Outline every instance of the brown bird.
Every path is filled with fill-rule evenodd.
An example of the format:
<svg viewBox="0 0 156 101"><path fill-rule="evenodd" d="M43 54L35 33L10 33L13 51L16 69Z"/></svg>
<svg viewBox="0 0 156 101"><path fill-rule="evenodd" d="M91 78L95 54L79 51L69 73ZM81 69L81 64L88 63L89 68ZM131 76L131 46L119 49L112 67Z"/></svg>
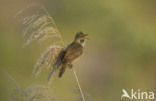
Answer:
<svg viewBox="0 0 156 101"><path fill-rule="evenodd" d="M79 32L77 33L76 33L75 37L72 43L67 46L67 48L61 51L56 62L53 67L53 68L50 73L48 77L48 80L50 80L51 76L52 78L53 73L56 68L59 68L59 75L57 76L61 77L62 77L62 76L65 71L67 67L71 68L74 66L71 64L81 56L83 52L83 48L85 44L87 38L87 34L82 33L84 32Z"/></svg>

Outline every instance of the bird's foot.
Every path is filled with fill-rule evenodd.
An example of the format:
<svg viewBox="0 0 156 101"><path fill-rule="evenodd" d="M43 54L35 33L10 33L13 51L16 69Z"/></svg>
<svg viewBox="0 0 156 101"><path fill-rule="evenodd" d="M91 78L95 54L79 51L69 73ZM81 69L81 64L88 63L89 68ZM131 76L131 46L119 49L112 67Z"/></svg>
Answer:
<svg viewBox="0 0 156 101"><path fill-rule="evenodd" d="M73 64L68 64L69 69L72 69L73 68Z"/></svg>

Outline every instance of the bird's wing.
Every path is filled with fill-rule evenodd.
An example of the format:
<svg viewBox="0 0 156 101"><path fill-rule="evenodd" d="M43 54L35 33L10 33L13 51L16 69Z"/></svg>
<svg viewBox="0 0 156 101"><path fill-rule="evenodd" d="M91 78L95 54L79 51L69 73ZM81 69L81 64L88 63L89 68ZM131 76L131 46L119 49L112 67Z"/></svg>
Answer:
<svg viewBox="0 0 156 101"><path fill-rule="evenodd" d="M64 57L64 61L70 61L70 62L74 60L80 56L81 54L82 56L83 48L80 44L76 43L73 43L67 47L66 52Z"/></svg>

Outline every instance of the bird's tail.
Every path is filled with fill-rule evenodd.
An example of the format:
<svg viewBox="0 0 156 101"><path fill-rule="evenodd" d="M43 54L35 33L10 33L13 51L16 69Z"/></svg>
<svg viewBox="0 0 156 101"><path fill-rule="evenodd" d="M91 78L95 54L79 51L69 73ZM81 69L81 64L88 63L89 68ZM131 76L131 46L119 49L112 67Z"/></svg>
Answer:
<svg viewBox="0 0 156 101"><path fill-rule="evenodd" d="M52 80L54 74L57 68L59 68L62 63L60 60L59 63L54 64L53 67L52 69L51 67L51 70L48 76L48 84L50 84Z"/></svg>
<svg viewBox="0 0 156 101"><path fill-rule="evenodd" d="M51 69L51 70L48 76L48 84L50 84L52 80L52 78L56 70L56 69L60 68L63 63L62 62L63 57L65 53L65 51L63 49L59 54L57 59L56 62Z"/></svg>
<svg viewBox="0 0 156 101"><path fill-rule="evenodd" d="M62 64L62 67L60 68L59 75L57 75L61 78L64 73L67 66L67 63Z"/></svg>

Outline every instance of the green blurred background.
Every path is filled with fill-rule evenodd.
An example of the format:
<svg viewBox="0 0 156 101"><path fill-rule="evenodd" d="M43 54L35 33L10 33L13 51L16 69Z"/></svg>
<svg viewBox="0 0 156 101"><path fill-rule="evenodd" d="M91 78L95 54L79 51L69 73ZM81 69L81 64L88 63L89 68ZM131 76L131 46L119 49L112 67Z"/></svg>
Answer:
<svg viewBox="0 0 156 101"><path fill-rule="evenodd" d="M50 14L54 19L63 37L66 44L70 43L73 39L76 32L81 31L88 33L90 39L87 43L85 48L84 55L80 59L75 65L80 82L82 87L85 92L89 93L93 101L120 101L123 87L128 90L133 88L137 90L137 89L141 89L143 91L156 91L156 67L156 5L156 0L76 0L44 0L40 1L16 0L0 0L0 69L2 74L2 70L5 70L16 79L23 88L34 83L46 85L47 83L47 79L48 71L44 70L38 78L35 80L31 73L36 60L39 56L46 46L43 46L39 44L32 44L25 48L21 48L24 42L21 32L20 26L16 23L15 19L15 15L19 10L32 3L36 3L43 4L47 9ZM56 94L58 101L71 101L73 95L69 89L76 86L73 74L72 74L71 70L67 70L63 78L59 79L56 77L54 78L51 90ZM1 75L0 83L1 87L0 93L1 99L3 101L6 97L2 87L4 79L2 75Z"/></svg>

